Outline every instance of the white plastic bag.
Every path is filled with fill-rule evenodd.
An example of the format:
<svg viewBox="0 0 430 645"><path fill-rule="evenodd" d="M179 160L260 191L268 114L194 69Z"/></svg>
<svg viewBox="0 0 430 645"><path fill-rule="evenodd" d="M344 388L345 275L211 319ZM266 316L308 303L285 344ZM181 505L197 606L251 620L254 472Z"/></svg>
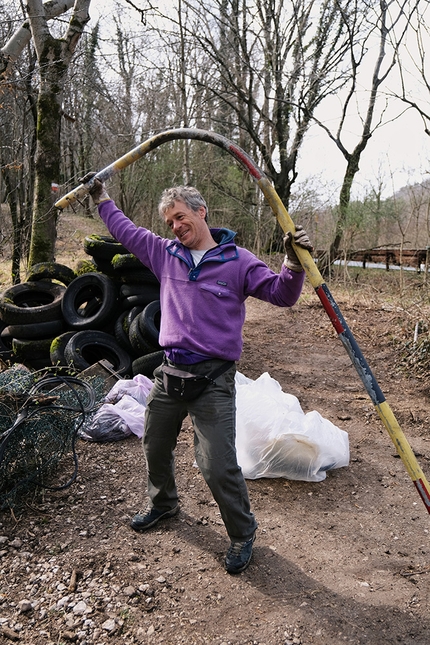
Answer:
<svg viewBox="0 0 430 645"><path fill-rule="evenodd" d="M140 438L144 435L144 419L147 397L153 385L152 381L143 375L138 374L132 379L125 379L117 381L106 396L102 405L88 420L80 431L81 438L89 441L106 442L121 440L133 434Z"/></svg>
<svg viewBox="0 0 430 645"><path fill-rule="evenodd" d="M144 419L146 404L142 404L126 393L117 403L113 404L106 403L101 407L112 406L112 412L116 413L127 425L131 433L135 434L138 438L142 438L144 431Z"/></svg>
<svg viewBox="0 0 430 645"><path fill-rule="evenodd" d="M141 374L137 374L133 379L122 379L117 381L113 386L105 398L105 402L114 403L120 400L124 395L128 395L132 397L140 403L146 406L146 402L147 396L153 385L153 382L147 377Z"/></svg>
<svg viewBox="0 0 430 645"><path fill-rule="evenodd" d="M327 470L347 466L349 462L349 447L348 434L315 411L304 413L297 398L290 394L284 393L279 383L266 372L254 381L237 372L236 377L236 444L238 460L246 479L285 477L289 479L317 482L325 479Z"/></svg>

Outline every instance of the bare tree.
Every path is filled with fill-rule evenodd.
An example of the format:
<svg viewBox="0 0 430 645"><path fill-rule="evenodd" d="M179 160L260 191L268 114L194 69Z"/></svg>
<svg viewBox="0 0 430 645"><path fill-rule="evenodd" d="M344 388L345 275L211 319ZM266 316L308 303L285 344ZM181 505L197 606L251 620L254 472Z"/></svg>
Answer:
<svg viewBox="0 0 430 645"><path fill-rule="evenodd" d="M430 90L430 82L429 59L428 51L430 40L429 16L430 12L429 3L425 2L420 4L415 16L415 20L410 23L410 31L414 36L414 40L399 49L398 64L401 88L399 92L393 92L393 95L418 112L423 122L423 128L426 135L430 136L430 110L429 106ZM416 96L416 81L417 77L421 82L419 89L422 96ZM411 69L407 70L407 63L411 64ZM411 81L413 81L414 89Z"/></svg>
<svg viewBox="0 0 430 645"><path fill-rule="evenodd" d="M318 122L338 148L346 160L346 166L339 197L338 217L335 234L328 253L320 262L320 269L324 275L328 273L332 262L339 256L339 251L345 225L348 219L348 211L351 200L351 189L359 168L361 157L369 142L375 129L381 125L386 105L385 100L379 108L377 102L381 88L396 64L399 46L408 30L412 16L416 11L419 1L401 0L380 1L377 5L371 3L364 14L360 14L358 10L362 4L361 0L355 0L356 9L352 14L355 18L359 15L363 15L364 19L361 23L355 19L352 23L345 14L345 22L348 26L350 37L350 62L351 76L343 102L337 130L333 132L324 122ZM356 103L362 69L368 64L366 53L376 51L369 85L365 85L367 97L361 122L361 132L356 135L357 142L350 150L345 142L348 132L348 120L352 106Z"/></svg>
<svg viewBox="0 0 430 645"><path fill-rule="evenodd" d="M6 200L9 206L12 228L11 236L12 258L11 271L12 283L20 283L21 262L27 250L30 230L34 167L33 162L35 150L35 99L31 82L31 67L27 66L28 74L21 84L7 84L0 89L1 102L0 115L0 126L2 133L0 148L1 175L4 182Z"/></svg>
<svg viewBox="0 0 430 645"><path fill-rule="evenodd" d="M207 116L211 127L234 139L264 167L284 203L288 207L293 183L297 180L297 163L300 150L316 109L326 97L341 90L348 77L348 68L343 64L349 44L349 35L345 18L350 15L350 3L342 0L325 0L318 2L306 0L291 2L283 0L181 0L187 8L188 21L182 28L189 42L193 43L198 61L203 63L204 75L199 65L188 65L187 72L190 86L207 98Z"/></svg>
<svg viewBox="0 0 430 645"><path fill-rule="evenodd" d="M252 12L244 3L238 4L239 14L237 20L234 7L229 16L230 37L230 52L235 54L236 63L233 78L229 66L228 59L229 49L221 62L217 60L217 68L224 81L230 79L230 89L237 87L232 105L235 109L238 127L247 133L282 199L288 208L292 184L297 180L297 159L306 134L312 122L313 114L324 98L339 91L346 81L347 69L342 66L347 47L346 28L341 8L349 15L349 3L327 0L319 3L302 1L292 3L270 0L258 0Z"/></svg>
<svg viewBox="0 0 430 645"><path fill-rule="evenodd" d="M31 49L26 46L19 66L10 64L6 72L0 75L0 129L2 135L0 139L0 155L1 175L4 189L1 194L9 205L10 223L5 219L1 222L2 237L10 242L12 260L11 267L11 277L14 284L20 282L21 259L26 256L31 222L31 211L33 190L36 116L36 89L34 83L34 73L35 59ZM1 7L0 41L10 42L12 32L11 27L15 19L14 8L7 9ZM7 231L6 238L3 231Z"/></svg>
<svg viewBox="0 0 430 645"><path fill-rule="evenodd" d="M93 132L94 148L91 160L93 167L100 168L103 160L107 166L113 159L121 156L140 142L146 135L162 127L169 115L170 107L165 95L167 94L165 78L159 74L156 63L151 62L157 60L156 54L148 61L148 55L150 44L145 33L140 33L124 24L120 15L116 14L113 18L114 29L111 37L109 55L104 51L98 51L100 66L110 71L92 80L93 88L97 88L97 103L98 125ZM144 162L127 168L115 177L113 191L122 209L133 219L139 212L143 194L148 194L144 186L152 170ZM145 173L142 173L141 165L145 165Z"/></svg>
<svg viewBox="0 0 430 645"><path fill-rule="evenodd" d="M67 70L84 27L89 18L88 11L90 0L75 0L75 2L54 0L44 3L40 0L29 0L26 9L28 18L16 32L7 40L0 53L0 80L6 88L15 74L17 76L17 62L26 46L30 52L29 56L37 61L27 78L34 78L37 71L37 100L33 112L36 116L36 149L30 151L31 160L28 164L30 180L29 184L32 188L34 175L34 191L32 199L32 212L31 237L29 255L30 265L40 261L53 260L56 236L56 213L52 206L52 186L60 180L60 126L62 114L62 99ZM68 10L74 3L74 8L64 37L57 37L48 29L48 21ZM11 212L15 212L15 204L11 202ZM19 228L19 221L14 224Z"/></svg>
<svg viewBox="0 0 430 645"><path fill-rule="evenodd" d="M57 212L53 207L52 192L52 184L58 183L60 175L60 136L62 112L63 93L68 68L85 25L89 20L89 11L90 0L75 0L73 11L65 34L56 38L50 31L41 0L28 0L27 9L33 42L38 61L39 87L37 106L37 139L35 161L35 193L34 197L32 231L29 256L29 265L54 259Z"/></svg>

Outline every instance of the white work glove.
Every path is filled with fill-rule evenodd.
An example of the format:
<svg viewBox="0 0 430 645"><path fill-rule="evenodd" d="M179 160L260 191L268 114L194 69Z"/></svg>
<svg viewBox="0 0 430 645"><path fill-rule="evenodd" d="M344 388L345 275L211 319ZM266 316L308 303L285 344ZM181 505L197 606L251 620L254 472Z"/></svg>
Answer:
<svg viewBox="0 0 430 645"><path fill-rule="evenodd" d="M297 225L294 235L290 232L285 235L283 240L286 253L284 261L285 266L296 272L301 272L303 268L293 248L292 244L293 240L295 244L309 251L313 251L313 247L307 234L301 225Z"/></svg>
<svg viewBox="0 0 430 645"><path fill-rule="evenodd" d="M92 198L93 202L97 205L102 202L111 199L106 190L104 183L99 180L100 179L95 179L94 183L92 187L89 192ZM79 181L83 184L88 183L97 173L95 172L89 172Z"/></svg>

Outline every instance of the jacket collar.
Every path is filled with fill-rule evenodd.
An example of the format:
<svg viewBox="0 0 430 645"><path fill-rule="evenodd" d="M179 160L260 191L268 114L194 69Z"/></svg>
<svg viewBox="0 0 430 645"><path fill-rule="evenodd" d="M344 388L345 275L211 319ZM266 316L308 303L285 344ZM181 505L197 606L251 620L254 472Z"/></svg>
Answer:
<svg viewBox="0 0 430 645"><path fill-rule="evenodd" d="M209 250L205 256L203 261L208 258L214 259L215 258L219 261L226 261L238 258L237 248L234 242L234 240L236 233L226 228L211 228L210 230L213 238L217 243L217 247ZM194 264L191 257L190 250L181 243L175 238L167 247L167 251L172 255L181 259L187 263L192 268Z"/></svg>

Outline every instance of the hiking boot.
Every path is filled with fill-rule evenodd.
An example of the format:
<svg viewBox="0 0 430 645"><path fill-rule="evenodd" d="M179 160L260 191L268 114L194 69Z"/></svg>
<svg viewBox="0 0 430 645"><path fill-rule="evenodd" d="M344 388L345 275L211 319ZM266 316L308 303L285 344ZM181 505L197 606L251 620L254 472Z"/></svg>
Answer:
<svg viewBox="0 0 430 645"><path fill-rule="evenodd" d="M225 561L225 567L228 573L233 574L239 573L245 570L249 564L252 556L253 543L255 539L255 533L252 538L246 541L240 542L232 542L228 550Z"/></svg>
<svg viewBox="0 0 430 645"><path fill-rule="evenodd" d="M162 519L169 518L175 516L179 511L179 506L177 506L172 509L165 511L161 511L156 509L155 507L149 508L142 514L136 514L132 519L130 523L131 528L137 531L140 531L148 529L152 527L156 524Z"/></svg>

